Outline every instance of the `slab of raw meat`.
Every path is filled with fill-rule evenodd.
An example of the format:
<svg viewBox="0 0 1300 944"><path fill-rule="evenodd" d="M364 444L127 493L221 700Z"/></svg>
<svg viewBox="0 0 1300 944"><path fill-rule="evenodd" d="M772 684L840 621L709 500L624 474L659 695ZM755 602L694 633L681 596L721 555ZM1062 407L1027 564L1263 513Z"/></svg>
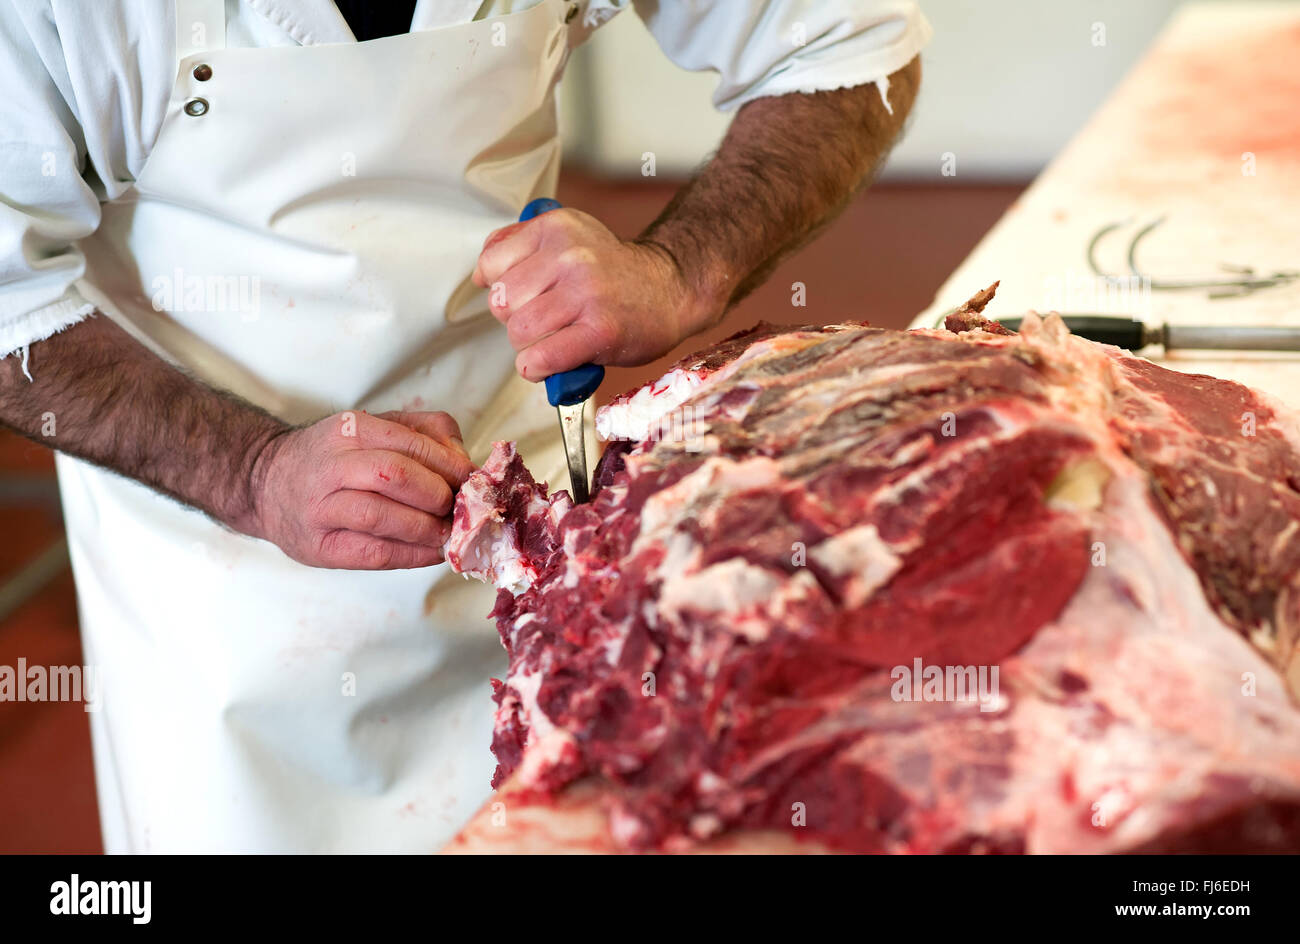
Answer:
<svg viewBox="0 0 1300 944"><path fill-rule="evenodd" d="M447 544L446 557L453 570L515 593L522 592L538 577L538 568L553 549L557 522L573 504L565 490L548 497L545 487L532 479L512 443L497 443L484 466L475 472L459 491L453 513L454 540Z"/></svg>
<svg viewBox="0 0 1300 944"><path fill-rule="evenodd" d="M507 678L495 684L497 781L553 793L584 777L608 784L610 836L625 847L671 849L733 829L785 829L854 851L1077 852L1300 849L1300 715L1286 688L1300 689L1300 453L1294 416L1240 384L1165 370L1126 353L1070 336L1059 319L1027 316L1018 335L982 319L988 289L948 320L950 330L889 331L856 324L800 328L759 327L678 364L664 379L614 401L597 421L605 431L638 437L606 448L592 502L578 507L533 482L508 443L461 490L448 555L454 566L502 585L493 614L511 659Z"/></svg>

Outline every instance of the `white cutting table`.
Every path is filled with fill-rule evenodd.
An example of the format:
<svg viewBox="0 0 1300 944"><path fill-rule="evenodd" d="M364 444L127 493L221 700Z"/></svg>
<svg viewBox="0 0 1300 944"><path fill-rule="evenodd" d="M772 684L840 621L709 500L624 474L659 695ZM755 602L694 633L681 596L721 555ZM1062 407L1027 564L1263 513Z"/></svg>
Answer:
<svg viewBox="0 0 1300 944"><path fill-rule="evenodd" d="M1009 317L1030 310L1129 314L1154 323L1300 325L1300 281L1235 298L1209 300L1205 291L1143 292L1106 291L1091 275L1084 252L1091 235L1107 223L1132 217L1134 223L1099 243L1098 261L1109 271L1125 275L1128 238L1140 223L1164 215L1167 220L1140 244L1138 263L1157 278L1225 275L1219 263L1253 266L1259 272L1300 269L1300 4L1289 2L1211 2L1182 7L1122 84L942 286L933 304L912 323L931 327L941 315L996 279L1002 283L986 314ZM1216 375L1249 384L1300 408L1300 355L1186 352L1156 358L1157 348L1145 353L1171 368Z"/></svg>

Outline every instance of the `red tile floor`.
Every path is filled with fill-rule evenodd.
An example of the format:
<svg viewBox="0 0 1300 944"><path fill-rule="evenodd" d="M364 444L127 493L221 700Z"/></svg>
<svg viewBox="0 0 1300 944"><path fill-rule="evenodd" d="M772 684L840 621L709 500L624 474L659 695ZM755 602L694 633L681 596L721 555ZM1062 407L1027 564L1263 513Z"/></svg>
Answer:
<svg viewBox="0 0 1300 944"><path fill-rule="evenodd" d="M880 185L858 200L814 242L784 262L765 284L731 313L723 325L689 345L698 346L760 320L825 323L845 319L865 319L883 326L901 327L930 302L940 283L1020 193L1021 185L956 186L923 184ZM101 850L87 715L79 703L0 703L0 852L96 852ZM61 530L51 453L43 447L0 430L0 607L6 583L39 560L60 539ZM15 666L21 656L31 665L80 665L81 656L73 582L65 566L37 592L5 617L0 611L0 665ZM674 189L672 182L608 182L569 172L561 182L559 199L604 219L619 235L633 235L656 215ZM657 375L662 364L636 370L613 370L603 389L614 393ZM797 280L806 284L807 307L792 308L790 285Z"/></svg>

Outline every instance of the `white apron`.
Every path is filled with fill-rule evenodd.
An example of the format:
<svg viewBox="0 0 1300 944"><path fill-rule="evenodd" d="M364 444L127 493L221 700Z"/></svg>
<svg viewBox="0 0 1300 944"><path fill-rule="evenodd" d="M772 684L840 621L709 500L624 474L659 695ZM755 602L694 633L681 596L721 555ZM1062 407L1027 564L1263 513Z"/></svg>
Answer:
<svg viewBox="0 0 1300 944"><path fill-rule="evenodd" d="M226 49L222 0L178 0L178 76L157 143L133 188L103 208L103 225L87 242L87 286L102 309L161 355L294 423L346 409L445 409L460 421L472 458L481 462L494 438L516 438L535 473L555 481L564 469L556 420L541 390L514 377L514 353L469 276L486 233L511 221L530 198L553 193L559 162L553 91L568 52L565 2L555 0L506 16L352 44ZM492 593L440 568L376 573L313 569L292 562L274 546L226 530L141 486L66 456L58 464L87 660L104 674L102 709L90 717L106 851L434 851L486 797L492 768L489 676L502 672L504 656L487 614Z"/></svg>

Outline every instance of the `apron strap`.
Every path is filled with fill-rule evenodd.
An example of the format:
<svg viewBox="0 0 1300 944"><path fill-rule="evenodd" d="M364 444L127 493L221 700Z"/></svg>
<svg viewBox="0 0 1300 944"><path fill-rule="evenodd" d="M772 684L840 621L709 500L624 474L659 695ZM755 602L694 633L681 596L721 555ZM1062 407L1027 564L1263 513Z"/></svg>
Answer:
<svg viewBox="0 0 1300 944"><path fill-rule="evenodd" d="M175 0L176 26L176 48L178 61L202 52L223 49L226 41L225 20L225 0Z"/></svg>

